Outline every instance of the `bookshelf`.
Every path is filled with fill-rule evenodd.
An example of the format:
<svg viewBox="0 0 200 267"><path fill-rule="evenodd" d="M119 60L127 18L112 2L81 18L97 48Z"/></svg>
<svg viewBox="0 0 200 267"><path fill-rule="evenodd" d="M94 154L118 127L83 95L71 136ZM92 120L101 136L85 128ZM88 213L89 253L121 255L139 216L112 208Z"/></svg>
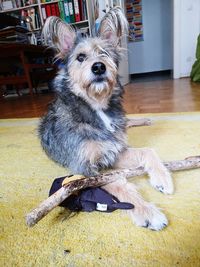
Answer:
<svg viewBox="0 0 200 267"><path fill-rule="evenodd" d="M0 14L3 13L10 14L14 17L21 18L22 26L26 27L31 31L40 31L45 22L46 18L50 16L58 16L64 21L74 26L85 34L90 35L91 37L92 31L93 19L92 12L93 0L5 0L0 2ZM27 17L31 18L31 22L27 22L26 19Z"/></svg>

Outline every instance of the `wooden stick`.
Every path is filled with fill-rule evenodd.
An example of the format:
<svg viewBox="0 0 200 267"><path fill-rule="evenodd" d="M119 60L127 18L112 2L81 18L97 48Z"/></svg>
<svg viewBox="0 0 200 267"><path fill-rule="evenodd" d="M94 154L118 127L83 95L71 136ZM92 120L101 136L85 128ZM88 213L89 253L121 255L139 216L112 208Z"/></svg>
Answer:
<svg viewBox="0 0 200 267"><path fill-rule="evenodd" d="M145 118L133 119L135 118L128 118L127 120L127 124L126 126L127 128L141 126L148 126L152 124L152 123L151 119Z"/></svg>
<svg viewBox="0 0 200 267"><path fill-rule="evenodd" d="M47 214L54 208L57 206L65 199L71 194L75 191L90 186L98 186L108 183L104 181L107 179L107 174L102 175L97 177L99 178L93 177L77 181L73 183L67 187L62 187L60 190L43 202L42 202L38 208L34 210L26 216L27 225L32 226L35 224ZM146 126L151 125L151 120L147 118L141 118L137 119L133 118L127 118L127 124L126 126L127 128L139 126ZM113 176L110 172L108 181L112 181L112 176L113 178L113 182L116 178L118 171L117 172L113 172Z"/></svg>
<svg viewBox="0 0 200 267"><path fill-rule="evenodd" d="M125 169L115 170L93 177L83 178L73 181L59 189L59 190L44 201L35 209L30 212L26 217L26 222L29 227L33 226L52 210L73 193L84 188L91 187L96 187L104 185L120 179L128 178L141 175L146 174L143 168L138 168L134 169ZM164 163L168 170L173 171L185 170L189 169L200 168L200 156L195 156L193 157L189 157L184 160L165 162Z"/></svg>

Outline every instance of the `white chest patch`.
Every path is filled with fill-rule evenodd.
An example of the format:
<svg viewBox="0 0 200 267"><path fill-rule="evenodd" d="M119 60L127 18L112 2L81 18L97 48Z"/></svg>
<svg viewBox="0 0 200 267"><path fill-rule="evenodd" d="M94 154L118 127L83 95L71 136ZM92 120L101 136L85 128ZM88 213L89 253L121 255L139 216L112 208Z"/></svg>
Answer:
<svg viewBox="0 0 200 267"><path fill-rule="evenodd" d="M105 126L109 131L114 132L114 129L111 123L111 121L109 117L101 110L98 110L97 113L99 117L100 117L103 122Z"/></svg>

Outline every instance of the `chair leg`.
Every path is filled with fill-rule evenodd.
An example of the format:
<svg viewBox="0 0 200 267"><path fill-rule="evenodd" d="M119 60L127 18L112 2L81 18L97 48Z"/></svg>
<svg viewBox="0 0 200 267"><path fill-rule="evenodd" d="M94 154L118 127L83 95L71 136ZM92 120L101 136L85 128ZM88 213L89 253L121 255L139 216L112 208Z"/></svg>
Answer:
<svg viewBox="0 0 200 267"><path fill-rule="evenodd" d="M3 99L4 91L4 90L3 86L0 86L0 99Z"/></svg>
<svg viewBox="0 0 200 267"><path fill-rule="evenodd" d="M28 61L23 52L22 50L20 54L20 55L22 62L26 78L27 78L27 82L29 87L29 91L32 96L33 94L33 87L31 78L29 69L28 65Z"/></svg>
<svg viewBox="0 0 200 267"><path fill-rule="evenodd" d="M16 85L15 89L16 88L17 95L20 96L21 96L19 90L20 92L19 85Z"/></svg>

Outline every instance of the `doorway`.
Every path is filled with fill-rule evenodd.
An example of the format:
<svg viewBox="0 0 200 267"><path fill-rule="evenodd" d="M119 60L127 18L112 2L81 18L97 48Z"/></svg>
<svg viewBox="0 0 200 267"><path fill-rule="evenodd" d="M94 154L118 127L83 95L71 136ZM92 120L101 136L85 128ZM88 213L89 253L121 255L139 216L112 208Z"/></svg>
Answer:
<svg viewBox="0 0 200 267"><path fill-rule="evenodd" d="M128 42L129 73L130 74L140 74L160 72L172 71L173 67L173 0L142 0L142 11L143 33L143 41Z"/></svg>

